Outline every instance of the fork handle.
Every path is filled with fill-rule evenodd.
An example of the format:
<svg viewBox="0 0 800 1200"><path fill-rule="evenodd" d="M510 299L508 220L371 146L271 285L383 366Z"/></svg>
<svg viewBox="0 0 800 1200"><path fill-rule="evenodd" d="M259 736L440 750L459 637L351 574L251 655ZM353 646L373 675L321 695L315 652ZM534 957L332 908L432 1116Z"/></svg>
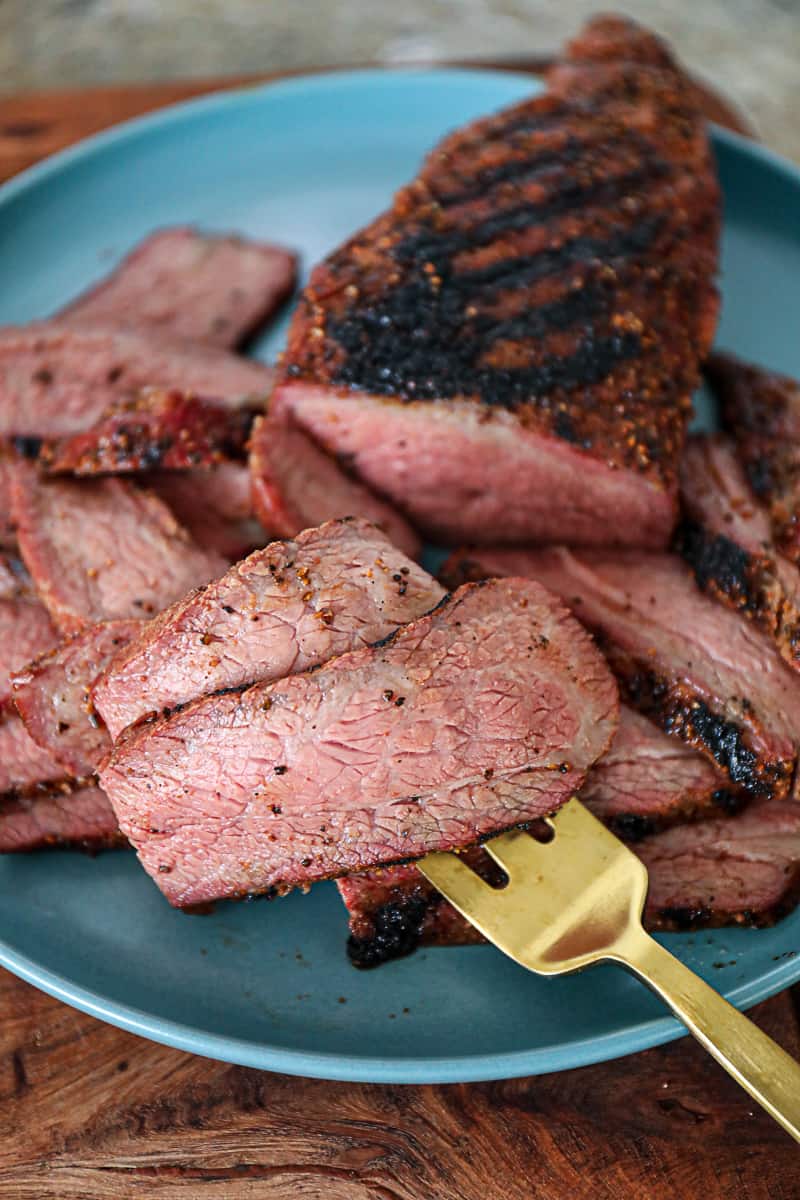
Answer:
<svg viewBox="0 0 800 1200"><path fill-rule="evenodd" d="M662 998L697 1040L717 1061L796 1141L800 1142L800 1065L748 1018L736 1009L680 961L640 928L631 933L614 957L633 972Z"/></svg>

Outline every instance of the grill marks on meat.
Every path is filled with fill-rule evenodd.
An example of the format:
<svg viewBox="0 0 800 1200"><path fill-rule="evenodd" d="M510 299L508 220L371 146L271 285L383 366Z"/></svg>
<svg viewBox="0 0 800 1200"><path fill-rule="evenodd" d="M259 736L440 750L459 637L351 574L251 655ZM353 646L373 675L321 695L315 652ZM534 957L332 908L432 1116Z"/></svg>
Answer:
<svg viewBox="0 0 800 1200"><path fill-rule="evenodd" d="M171 716L124 732L100 774L123 829L135 845L142 862L172 903L181 905L308 883L317 879L454 846L555 810L581 782L588 767L606 748L617 721L616 688L600 655L563 606L534 583L517 580L467 586L433 612L376 646L348 653L310 672L243 692L208 697Z"/></svg>
<svg viewBox="0 0 800 1200"><path fill-rule="evenodd" d="M754 495L729 438L700 436L690 439L681 468L681 496L684 518L676 540L676 547L693 569L699 587L757 624L769 636L784 659L793 667L800 667L800 573L797 566L773 547L769 515Z"/></svg>
<svg viewBox="0 0 800 1200"><path fill-rule="evenodd" d="M55 790L47 794L36 794L0 800L0 854L36 850L48 846L73 845L93 850L124 844L114 813L104 793L97 786L86 786L73 791Z"/></svg>
<svg viewBox="0 0 800 1200"><path fill-rule="evenodd" d="M189 594L147 624L95 683L92 701L114 737L143 715L171 708L212 692L262 680L273 680L315 667L334 656L380 640L438 605L444 591L425 571L396 548L381 531L361 520L340 520L301 533L295 541L275 542L236 565L218 580Z"/></svg>
<svg viewBox="0 0 800 1200"><path fill-rule="evenodd" d="M200 466L213 466L225 460L242 457L254 414L246 408L232 409L226 405L181 392L150 389L110 410L91 428L68 438L44 444L39 455L40 464L51 474L93 475L107 473L116 474L157 469L187 469Z"/></svg>
<svg viewBox="0 0 800 1200"><path fill-rule="evenodd" d="M266 528L278 537L293 537L302 530L338 517L357 516L372 522L384 530L399 547L412 556L420 553L419 539L404 518L363 484L349 477L331 456L318 447L311 438L298 427L289 413L275 410L257 419L254 425L250 445L250 462L253 507Z"/></svg>
<svg viewBox="0 0 800 1200"><path fill-rule="evenodd" d="M282 247L246 240L240 237L201 233L191 228L165 229L147 238L129 254L112 274L64 309L57 319L90 327L120 327L225 349L234 349L266 322L294 289L296 270L295 256Z"/></svg>
<svg viewBox="0 0 800 1200"><path fill-rule="evenodd" d="M688 569L677 556L619 552L614 558L589 550L579 555L560 547L541 551L490 550L453 556L445 570L446 580L481 575L525 575L536 579L562 597L581 621L595 631L630 703L665 729L713 758L735 783L758 795L783 797L792 786L800 727L800 707L795 676L760 630L699 592Z"/></svg>
<svg viewBox="0 0 800 1200"><path fill-rule="evenodd" d="M101 671L127 644L138 632L142 622L134 620L117 620L94 625L68 639L12 677L14 703L33 739L63 767L66 774L77 778L93 774L100 760L110 748L111 742L106 729L95 715L88 690Z"/></svg>
<svg viewBox="0 0 800 1200"><path fill-rule="evenodd" d="M192 587L222 573L227 565L220 556L198 549L159 499L115 478L77 482L65 480L41 481L31 463L19 462L16 467L12 499L20 551L43 603L62 632L68 635L101 620L152 616Z"/></svg>
<svg viewBox="0 0 800 1200"><path fill-rule="evenodd" d="M271 368L211 347L164 342L136 333L121 330L72 327L55 322L41 322L18 328L10 327L0 330L0 434L39 438L65 437L82 431L97 422L109 408L134 398L143 388L154 387L216 397L232 408L262 402L272 389L274 375Z"/></svg>
<svg viewBox="0 0 800 1200"><path fill-rule="evenodd" d="M435 537L486 540L564 539L585 543L615 540L663 546L674 518L675 475L700 357L708 350L716 319L715 270L719 199L704 129L690 87L655 39L620 21L602 26L610 61L586 64L580 39L570 50L570 62L549 74L547 94L456 132L432 152L415 181L397 195L393 208L315 269L292 325L277 408L286 409L329 451L342 455L364 481L402 507L415 523ZM627 58L644 44L654 46L647 62Z"/></svg>

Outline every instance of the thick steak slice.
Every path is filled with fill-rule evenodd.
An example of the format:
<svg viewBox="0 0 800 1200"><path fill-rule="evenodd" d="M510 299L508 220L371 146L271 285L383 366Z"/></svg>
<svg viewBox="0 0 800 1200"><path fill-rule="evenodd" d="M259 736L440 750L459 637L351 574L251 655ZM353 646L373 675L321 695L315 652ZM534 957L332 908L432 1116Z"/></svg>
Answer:
<svg viewBox="0 0 800 1200"><path fill-rule="evenodd" d="M720 770L694 749L662 732L649 720L626 705L621 705L619 728L608 751L592 768L581 791L581 800L618 836L635 841L671 824L705 814L716 806L727 812L736 811L745 801L745 794L731 785Z"/></svg>
<svg viewBox="0 0 800 1200"><path fill-rule="evenodd" d="M736 924L752 926L770 925L795 905L800 889L800 805L792 801L765 801L755 803L740 815L672 827L632 846L649 870L650 884L644 924L655 929L681 929ZM482 936L409 863L339 879L338 888L348 910L350 923L349 955L355 966L371 967L409 953L421 945L454 945L481 942ZM476 846L463 855L468 864L486 877L491 869L490 859Z"/></svg>
<svg viewBox="0 0 800 1200"><path fill-rule="evenodd" d="M227 405L182 392L147 389L137 396L110 409L91 428L66 438L44 443L39 456L40 465L49 473L82 475L130 473L159 468L172 470L214 465L229 459L243 456L253 417L252 411L246 408L232 409Z"/></svg>
<svg viewBox="0 0 800 1200"><path fill-rule="evenodd" d="M585 772L607 747L617 723L617 687L598 650L560 602L532 581L511 580L466 586L432 612L377 645L345 654L314 670L243 692L210 696L176 713L122 733L100 775L123 830L138 850L141 861L173 904L181 905L306 884L322 878L469 843L483 835L554 811L582 783Z"/></svg>
<svg viewBox="0 0 800 1200"><path fill-rule="evenodd" d="M15 596L3 595L0 599L0 709L7 707L11 697L11 687L9 676L15 671L22 668L32 659L56 646L59 641L59 634L45 608L35 596L22 594Z"/></svg>
<svg viewBox="0 0 800 1200"><path fill-rule="evenodd" d="M692 87L656 38L628 22L607 19L591 23L547 79L547 93L475 123L446 138L429 156L416 179L397 194L392 208L316 267L294 317L276 402L277 412L290 411L319 444L337 455L368 485L401 508L417 527L437 539L488 542L562 541L664 547L675 519L676 472L700 361L710 346L718 313L715 286L720 203L705 127Z"/></svg>
<svg viewBox="0 0 800 1200"><path fill-rule="evenodd" d="M223 577L180 600L148 624L98 679L92 691L93 702L114 737L143 715L179 705L215 691L305 671L337 655L377 641L437 606L445 592L424 570L398 550L378 529L361 520L340 520L301 533L295 541L275 542L232 567Z"/></svg>
<svg viewBox="0 0 800 1200"><path fill-rule="evenodd" d="M127 331L70 327L52 321L0 329L0 434L50 438L71 435L95 424L109 407L134 397L144 388L153 386L218 397L232 406L262 404L274 384L272 368L216 349L195 345L177 345Z"/></svg>
<svg viewBox="0 0 800 1200"><path fill-rule="evenodd" d="M772 541L780 552L794 562L800 562L800 383L790 377L746 363L731 355L719 353L711 356L705 368L707 378L721 405L724 426L734 438L737 453L754 493L767 508L772 528Z"/></svg>
<svg viewBox="0 0 800 1200"><path fill-rule="evenodd" d="M245 464L231 461L219 463L211 467L179 472L169 471L148 472L142 479L143 483L164 501L198 546L221 555L229 561L236 561L268 543L271 538L253 514L249 469Z"/></svg>
<svg viewBox="0 0 800 1200"><path fill-rule="evenodd" d="M675 928L731 924L759 925L772 923L796 903L800 881L800 805L792 801L760 801L738 816L670 829L637 845L636 851L648 868L651 880L646 913L652 926Z"/></svg>
<svg viewBox="0 0 800 1200"><path fill-rule="evenodd" d="M91 685L102 669L137 633L143 622L135 620L116 620L89 626L12 676L14 704L32 738L61 764L66 775L79 777L91 775L110 747L109 734L94 712L89 695Z"/></svg>
<svg viewBox="0 0 800 1200"><path fill-rule="evenodd" d="M63 782L65 771L49 752L35 743L27 731L20 717L15 713L9 713L0 722L0 804L4 796L39 791L45 785Z"/></svg>
<svg viewBox="0 0 800 1200"><path fill-rule="evenodd" d="M272 413L255 421L251 438L250 455L253 506L263 525L278 537L294 537L302 530L339 517L356 516L365 518L382 528L400 548L415 557L420 549L419 539L407 522L393 507L343 471L332 457L317 446L312 439L298 428L291 415Z"/></svg>
<svg viewBox="0 0 800 1200"><path fill-rule="evenodd" d="M8 800L0 800L0 853L31 851L50 846L74 845L94 850L124 844L112 809L104 793L97 786L88 786L73 791L56 789L49 793L18 797Z"/></svg>
<svg viewBox="0 0 800 1200"><path fill-rule="evenodd" d="M281 247L232 236L203 233L191 228L164 229L148 237L124 259L113 273L58 314L58 320L93 327L120 327L222 348L234 348L265 323L293 290L296 271L295 255Z"/></svg>
<svg viewBox="0 0 800 1200"><path fill-rule="evenodd" d="M800 694L795 673L784 663L767 637L748 621L699 592L689 569L677 556L619 552L613 557L587 551L579 555L561 547L538 551L488 550L454 557L445 567L445 578L509 575L533 577L561 596L583 623L595 630L630 703L670 732L709 755L728 773L732 781L758 795L784 796L792 787L797 749L800 739Z"/></svg>
<svg viewBox="0 0 800 1200"><path fill-rule="evenodd" d="M41 481L32 463L18 462L13 487L13 511L21 555L35 583L39 596L62 633L70 634L101 620L152 616L189 589L222 573L228 565L221 556L197 548L160 499L114 477L80 482L68 480ZM29 652L18 667L34 656Z"/></svg>
<svg viewBox="0 0 800 1200"><path fill-rule="evenodd" d="M700 588L755 622L773 641L784 660L800 670L800 569L773 546L770 516L752 490L730 439L700 435L691 438L681 465L681 501L684 514L675 545L692 568Z"/></svg>

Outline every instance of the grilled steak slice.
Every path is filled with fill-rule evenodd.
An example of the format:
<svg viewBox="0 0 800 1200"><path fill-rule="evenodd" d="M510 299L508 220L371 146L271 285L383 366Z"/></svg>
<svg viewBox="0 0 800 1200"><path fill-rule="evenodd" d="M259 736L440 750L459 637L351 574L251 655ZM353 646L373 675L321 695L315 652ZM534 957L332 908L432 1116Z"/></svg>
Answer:
<svg viewBox="0 0 800 1200"><path fill-rule="evenodd" d="M736 816L675 826L632 846L649 870L650 888L644 916L647 928L680 929L736 924L759 926L774 923L796 903L800 886L800 806L795 801L760 801ZM473 944L484 939L410 864L349 876L337 882L350 917L349 955L355 966L370 967L409 953L421 945ZM486 877L489 857L476 846L464 854L465 862Z"/></svg>
<svg viewBox="0 0 800 1200"><path fill-rule="evenodd" d="M8 706L11 696L10 674L23 667L33 658L58 644L59 635L43 605L31 594L21 594L16 596L5 595L0 600L0 709Z"/></svg>
<svg viewBox="0 0 800 1200"><path fill-rule="evenodd" d="M713 354L705 367L707 378L721 405L723 424L735 440L736 450L755 495L767 508L772 528L772 541L780 552L794 562L800 562L800 426L800 383L789 377L744 362L729 354Z"/></svg>
<svg viewBox="0 0 800 1200"><path fill-rule="evenodd" d="M66 775L81 777L91 775L110 747L110 738L104 726L97 718L90 701L90 687L101 671L138 632L142 622L135 620L116 620L89 626L11 677L14 703L34 741L48 751L63 768Z"/></svg>
<svg viewBox="0 0 800 1200"><path fill-rule="evenodd" d="M293 290L296 271L296 257L284 248L237 237L202 233L192 228L172 228L150 235L127 256L113 273L58 314L58 320L93 327L120 327L222 348L235 348L267 321Z"/></svg>
<svg viewBox="0 0 800 1200"><path fill-rule="evenodd" d="M15 454L12 448L0 442L0 549L13 552L16 548L16 535L11 514L11 482L13 475Z"/></svg>
<svg viewBox="0 0 800 1200"><path fill-rule="evenodd" d="M217 397L232 406L262 402L272 389L273 373L270 367L201 345L176 345L126 331L73 328L53 321L0 329L0 434L33 437L64 437L86 429L100 419L106 410L137 395L143 388L153 386Z"/></svg>
<svg viewBox="0 0 800 1200"><path fill-rule="evenodd" d="M165 502L200 548L220 554L229 561L236 561L270 541L269 535L253 514L249 469L244 463L232 462L219 462L212 467L179 472L167 471L148 472L141 481Z"/></svg>
<svg viewBox="0 0 800 1200"><path fill-rule="evenodd" d="M81 482L66 480L42 481L31 463L18 462L13 487L13 512L21 554L45 606L62 633L70 634L101 620L152 616L189 589L223 572L227 564L220 556L197 548L160 499L114 477ZM15 666L22 666L34 656L30 652Z"/></svg>
<svg viewBox="0 0 800 1200"><path fill-rule="evenodd" d="M0 853L30 851L49 846L74 845L94 850L124 844L112 809L104 793L97 786L87 786L76 790L56 789L48 793L17 797L10 800L0 800Z"/></svg>
<svg viewBox="0 0 800 1200"><path fill-rule="evenodd" d="M218 690L286 676L317 666L335 655L375 642L434 608L445 593L427 573L395 547L381 531L361 520L340 520L301 533L295 541L275 542L232 567L223 577L180 600L148 624L98 679L92 691L93 702L114 737L143 715L179 705Z"/></svg>
<svg viewBox="0 0 800 1200"><path fill-rule="evenodd" d="M116 474L156 469L182 469L214 465L231 458L243 457L253 415L247 408L233 409L229 406L181 392L149 389L109 410L91 428L66 438L44 443L39 456L40 465L51 474L92 475L106 473Z"/></svg>
<svg viewBox="0 0 800 1200"><path fill-rule="evenodd" d="M635 841L667 826L697 816L704 816L715 807L730 814L745 803L745 794L731 785L721 771L695 750L662 732L649 720L626 705L621 705L619 728L608 751L591 770L581 792L581 799L613 832L629 841Z"/></svg>
<svg viewBox="0 0 800 1200"><path fill-rule="evenodd" d="M664 728L710 756L727 772L732 781L757 795L781 797L791 789L800 730L800 697L794 672L780 659L770 641L755 626L698 591L690 571L677 556L618 552L613 558L587 551L579 555L561 547L538 551L489 550L454 556L444 570L445 578L505 575L533 577L561 596L583 623L595 630L630 703Z"/></svg>
<svg viewBox="0 0 800 1200"><path fill-rule="evenodd" d="M774 642L780 654L791 665L800 669L800 572L797 566L773 547L769 515L753 493L729 439L702 435L691 438L681 465L681 499L684 516L675 545L693 569L698 586L756 623Z"/></svg>
<svg viewBox="0 0 800 1200"><path fill-rule="evenodd" d="M6 796L40 792L43 787L63 782L65 771L51 754L33 741L17 713L8 713L0 722L0 804Z"/></svg>
<svg viewBox="0 0 800 1200"><path fill-rule="evenodd" d="M344 473L333 458L322 450L297 427L290 414L271 413L255 421L251 440L250 463L254 509L264 526L278 537L293 537L302 530L338 517L358 516L373 522L385 531L400 548L413 557L420 552L419 539L403 517L366 487Z"/></svg>
<svg viewBox="0 0 800 1200"><path fill-rule="evenodd" d="M720 201L704 125L690 85L658 41L631 23L591 23L568 52L566 64L550 72L546 94L475 123L443 140L390 209L316 268L295 313L275 406L293 416L326 449L341 456L363 481L401 508L416 526L436 539L487 542L561 541L664 547L675 519L676 472L700 361L710 346L717 316L716 267ZM589 62L601 40L606 58Z"/></svg>
<svg viewBox="0 0 800 1200"><path fill-rule="evenodd" d="M118 739L99 775L124 831L168 899L176 906L301 885L329 876L460 845L555 810L582 781L586 771L607 746L617 722L617 690L601 656L562 604L532 581L513 580L466 586L434 611L375 646L347 653L312 671L245 691L207 697L170 716L128 730Z"/></svg>

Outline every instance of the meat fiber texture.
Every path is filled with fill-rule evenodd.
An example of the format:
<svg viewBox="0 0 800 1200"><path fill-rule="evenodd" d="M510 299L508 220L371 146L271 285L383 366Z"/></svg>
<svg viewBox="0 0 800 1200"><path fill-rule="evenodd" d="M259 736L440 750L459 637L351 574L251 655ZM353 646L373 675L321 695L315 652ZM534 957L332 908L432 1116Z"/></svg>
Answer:
<svg viewBox="0 0 800 1200"><path fill-rule="evenodd" d="M231 562L239 560L258 548L264 547L275 535L273 531L268 532L253 514L249 468L243 463L226 460L209 467L179 471L152 471L140 477L140 482L163 500L200 548L221 555Z"/></svg>
<svg viewBox="0 0 800 1200"><path fill-rule="evenodd" d="M389 504L361 483L347 475L332 457L317 446L311 438L297 427L290 414L273 412L255 421L250 444L250 463L253 508L264 526L278 537L293 537L302 530L338 517L357 516L373 522L385 531L399 547L412 556L418 555L421 548L419 538L405 519Z"/></svg>
<svg viewBox="0 0 800 1200"><path fill-rule="evenodd" d="M114 813L104 793L94 785L71 791L56 789L48 794L33 794L0 801L0 854L37 850L49 846L73 845L94 850L123 844Z"/></svg>
<svg viewBox="0 0 800 1200"><path fill-rule="evenodd" d="M721 203L704 123L694 89L656 38L629 22L606 18L591 23L547 77L547 93L463 128L434 148L415 180L397 194L393 207L317 266L295 312L272 413L289 413L324 448L434 540L666 546L676 515L677 467L701 362L713 339L719 302L714 284Z"/></svg>
<svg viewBox="0 0 800 1200"><path fill-rule="evenodd" d="M443 570L447 579L524 575L536 579L562 597L582 623L597 633L629 702L664 728L712 758L736 784L759 796L785 797L793 788L800 729L800 696L795 672L779 657L773 644L756 626L699 591L689 568L678 556L631 552L573 552L561 546L542 550L483 550L455 555Z"/></svg>
<svg viewBox="0 0 800 1200"><path fill-rule="evenodd" d="M796 669L800 669L800 569L775 546L769 512L753 491L745 471L736 454L735 444L727 437L699 435L690 440L681 467L681 498L683 518L675 545L692 568L699 587L756 624L771 639L782 657Z"/></svg>
<svg viewBox="0 0 800 1200"><path fill-rule="evenodd" d="M401 629L382 644L343 655L312 671L245 691L207 697L171 715L126 731L99 773L124 832L136 847L141 861L173 904L182 905L303 885L322 878L461 845L557 809L582 782L586 771L607 747L617 723L617 687L597 649L561 603L532 581L513 580L466 586L429 615Z"/></svg>
<svg viewBox="0 0 800 1200"><path fill-rule="evenodd" d="M282 247L229 235L206 233L190 228L170 228L150 235L127 256L113 273L61 311L57 320L91 328L111 326L226 349L236 348L270 318L295 287L296 255Z"/></svg>
<svg viewBox="0 0 800 1200"><path fill-rule="evenodd" d="M116 329L72 327L53 321L0 329L0 434L38 438L64 437L83 431L98 421L109 408L132 399L144 388L152 387L213 396L230 406L262 406L272 390L274 374L270 367L211 347L163 342L146 335Z"/></svg>
<svg viewBox="0 0 800 1200"><path fill-rule="evenodd" d="M54 785L62 783L65 777L64 769L51 753L34 742L17 713L8 713L0 722L0 808L4 804L7 797L12 795L41 792L43 788L50 790Z"/></svg>
<svg viewBox="0 0 800 1200"><path fill-rule="evenodd" d="M375 642L434 608L443 596L443 589L420 567L396 548L382 532L363 520L339 520L301 533L296 540L275 542L232 567L224 576L178 601L148 624L98 679L92 691L94 705L114 737L144 715L170 708L219 690L305 671L336 655Z"/></svg>
<svg viewBox="0 0 800 1200"><path fill-rule="evenodd" d="M105 727L95 714L90 699L90 687L100 672L138 632L142 622L137 620L117 620L90 625L12 676L14 703L34 741L43 748L63 767L65 775L80 778L94 773L100 760L110 749L110 738Z"/></svg>
<svg viewBox="0 0 800 1200"><path fill-rule="evenodd" d="M199 549L161 501L127 482L114 478L77 482L69 480L42 481L31 462L18 462L12 489L12 507L20 551L40 597L59 630L68 635L100 620L152 616L193 587L223 573L228 564L220 555Z"/></svg>

